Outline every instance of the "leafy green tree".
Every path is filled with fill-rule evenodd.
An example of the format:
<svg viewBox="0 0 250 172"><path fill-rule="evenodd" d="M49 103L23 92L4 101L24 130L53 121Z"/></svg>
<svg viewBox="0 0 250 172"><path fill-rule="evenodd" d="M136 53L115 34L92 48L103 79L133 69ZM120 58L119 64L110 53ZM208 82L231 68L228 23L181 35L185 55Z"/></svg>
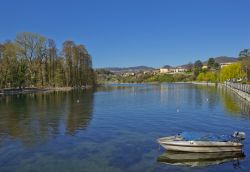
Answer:
<svg viewBox="0 0 250 172"><path fill-rule="evenodd" d="M75 44L73 41L65 41L63 44L63 52L66 62L66 78L67 86L73 86L73 79L74 81L73 74L73 52Z"/></svg>
<svg viewBox="0 0 250 172"><path fill-rule="evenodd" d="M208 69L214 68L215 64L215 62L214 58L209 58L208 63L207 62Z"/></svg>
<svg viewBox="0 0 250 172"><path fill-rule="evenodd" d="M3 59L4 47L0 42L0 88L4 87L3 86L4 79L3 78Z"/></svg>
<svg viewBox="0 0 250 172"><path fill-rule="evenodd" d="M92 83L93 79L93 74L92 65L92 61L91 57L88 52L84 46L85 45L77 45L72 41L65 41L63 44L63 51L66 61L66 71L67 81L67 85L72 86L88 85L88 84Z"/></svg>
<svg viewBox="0 0 250 172"><path fill-rule="evenodd" d="M46 62L46 67L45 67L47 72L46 75L46 81L51 85L49 86L54 86L55 84L55 76L56 64L57 54L57 50L56 45L54 40L50 39L48 39L48 48L47 52L48 54Z"/></svg>
<svg viewBox="0 0 250 172"><path fill-rule="evenodd" d="M245 58L250 57L250 49L245 49L241 51L240 50L239 56L240 61L241 60Z"/></svg>
<svg viewBox="0 0 250 172"><path fill-rule="evenodd" d="M239 54L239 59L243 70L246 74L246 77L245 77L247 81L250 79L250 49L246 49L242 50Z"/></svg>
<svg viewBox="0 0 250 172"><path fill-rule="evenodd" d="M220 64L216 62L215 61L214 68L214 69L218 69L216 70L220 69Z"/></svg>
<svg viewBox="0 0 250 172"><path fill-rule="evenodd" d="M46 38L36 33L24 32L22 32L17 34L16 39L16 44L19 56L22 58L26 59L28 62L28 70L27 74L28 76L27 81L28 85L39 86L44 86L44 80L43 76L44 72L43 65L43 61L46 55Z"/></svg>
<svg viewBox="0 0 250 172"><path fill-rule="evenodd" d="M215 82L219 81L218 80L218 74L217 73L212 71L207 71L209 72L203 72L198 75L197 78L198 81Z"/></svg>
<svg viewBox="0 0 250 172"><path fill-rule="evenodd" d="M193 64L190 62L189 62L186 67L188 72L191 72L193 67Z"/></svg>
<svg viewBox="0 0 250 172"><path fill-rule="evenodd" d="M245 79L247 80L245 81L249 81L250 77L250 57L245 57L247 58L242 59L240 62L243 72L244 71L246 75Z"/></svg>
<svg viewBox="0 0 250 172"><path fill-rule="evenodd" d="M220 81L223 82L227 80L234 79L242 79L245 75L245 74L242 69L240 63L233 63L233 64L223 67L220 72Z"/></svg>
<svg viewBox="0 0 250 172"><path fill-rule="evenodd" d="M55 86L60 87L64 86L77 87L89 85L95 85L96 81L96 77L95 72L92 68L92 59L84 45L77 45L72 41L65 41L63 44L63 48L62 53L57 50L54 40L45 38L45 37L35 33L23 32L22 33L18 33L14 42L8 41L4 43L0 44L0 88L13 87L17 87L21 88L26 87L48 87ZM59 53L62 55L59 57Z"/></svg>
<svg viewBox="0 0 250 172"><path fill-rule="evenodd" d="M194 72L194 76L197 77L202 70L202 66L203 66L202 62L200 60L196 60L198 61L195 61L193 70Z"/></svg>
<svg viewBox="0 0 250 172"><path fill-rule="evenodd" d="M214 70L219 69L220 66L219 63L216 62L214 58L209 58L207 65L209 70L212 69L216 69Z"/></svg>
<svg viewBox="0 0 250 172"><path fill-rule="evenodd" d="M64 66L64 62L63 58L57 58L55 61L55 65L56 67L54 79L55 83L55 86L58 87L66 86L67 85L66 78L66 74Z"/></svg>
<svg viewBox="0 0 250 172"><path fill-rule="evenodd" d="M19 82L19 72L18 74L19 63L17 59L16 53L17 53L16 49L15 44L10 41L8 41L3 44L3 52L2 67L2 71L3 81L4 81L2 86L5 87L17 87Z"/></svg>

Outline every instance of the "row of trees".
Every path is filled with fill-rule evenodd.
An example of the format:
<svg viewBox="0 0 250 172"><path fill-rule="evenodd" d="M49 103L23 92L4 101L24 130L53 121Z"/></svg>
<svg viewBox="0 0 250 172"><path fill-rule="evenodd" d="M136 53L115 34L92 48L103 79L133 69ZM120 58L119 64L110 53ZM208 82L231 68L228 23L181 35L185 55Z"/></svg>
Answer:
<svg viewBox="0 0 250 172"><path fill-rule="evenodd" d="M234 63L230 65L226 66L219 70L213 71L210 70L204 71L200 73L199 74L196 79L199 81L216 82L223 82L227 80L237 80L241 79L245 77L245 74L241 67L241 65L238 61L238 63Z"/></svg>
<svg viewBox="0 0 250 172"><path fill-rule="evenodd" d="M13 88L20 87L18 88L28 87L61 87L66 86L71 87L75 87L95 84L95 74L92 68L92 60L90 55L84 45L78 45L71 41L65 41L62 46L62 51L58 50L54 40L45 38L45 37L35 33L23 32L17 34L14 41L7 41L3 43L0 43L0 88Z"/></svg>
<svg viewBox="0 0 250 172"><path fill-rule="evenodd" d="M202 66L203 68L203 63L199 60L198 60L196 61L195 62L192 68L195 78L196 77L202 72L203 72ZM207 69L205 70L218 70L220 67L219 63L216 62L214 58L209 58L207 64Z"/></svg>
<svg viewBox="0 0 250 172"><path fill-rule="evenodd" d="M245 77L247 82L249 81L250 77L250 49L245 49L241 51L240 51L239 55L239 59L241 63L241 68L245 74L247 76Z"/></svg>
<svg viewBox="0 0 250 172"><path fill-rule="evenodd" d="M216 64L215 60L211 57L208 61L208 68L204 70L204 68L202 71L202 65L200 61L196 61L194 65L194 74L196 78L198 81L223 82L227 80L240 80L246 82L250 81L249 80L250 74L250 49L243 49L239 54L238 61L230 65L226 66L221 69L220 69L218 64Z"/></svg>

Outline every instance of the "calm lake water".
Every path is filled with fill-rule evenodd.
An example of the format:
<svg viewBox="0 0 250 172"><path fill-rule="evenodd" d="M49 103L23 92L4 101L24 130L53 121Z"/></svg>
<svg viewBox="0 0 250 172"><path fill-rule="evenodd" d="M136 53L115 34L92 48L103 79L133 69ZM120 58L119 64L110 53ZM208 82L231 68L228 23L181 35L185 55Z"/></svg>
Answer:
<svg viewBox="0 0 250 172"><path fill-rule="evenodd" d="M66 171L98 171L102 172L139 171L210 171L250 171L250 105L228 90L214 87L200 86L188 84L160 84L150 85L138 84L136 85L111 85L100 88L95 91L81 91L29 94L0 97L0 172L25 171L39 171L43 172ZM244 149L245 157L238 160L226 160L223 164L198 167L168 164L159 161L158 157L166 151L155 142L157 138L178 133L184 131L198 131L221 134L230 134L236 130L247 132Z"/></svg>

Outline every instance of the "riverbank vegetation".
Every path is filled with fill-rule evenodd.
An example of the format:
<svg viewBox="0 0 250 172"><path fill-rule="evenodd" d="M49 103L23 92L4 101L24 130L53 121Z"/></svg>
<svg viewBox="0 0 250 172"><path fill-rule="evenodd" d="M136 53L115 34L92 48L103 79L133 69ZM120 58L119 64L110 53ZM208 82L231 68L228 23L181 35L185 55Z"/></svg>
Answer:
<svg viewBox="0 0 250 172"><path fill-rule="evenodd" d="M210 82L214 83L219 82L223 82L229 80L231 80L244 83L248 83L250 78L250 49L243 49L239 54L239 58L233 58L235 61L228 63L219 62L214 59L216 58L210 58L205 62L198 60L193 63L190 63L184 66L186 68L185 72L161 73L158 69L152 70L148 70L146 71L140 70L136 72L127 71L123 73L119 71L120 72L113 72L104 69L100 69L96 70L99 83L136 83L159 82L188 82L193 81L206 82ZM223 59L223 57L219 59Z"/></svg>
<svg viewBox="0 0 250 172"><path fill-rule="evenodd" d="M248 83L249 83L250 71L250 50L248 49L243 49L239 54L238 61L226 66L222 67L223 68L217 67L212 62L212 67L209 68L209 64L207 69L201 71L196 78L198 81L217 82L222 82L230 80L235 82Z"/></svg>
<svg viewBox="0 0 250 172"><path fill-rule="evenodd" d="M57 48L54 40L45 37L36 33L23 32L17 34L15 40L10 40L0 43L0 88L14 88L37 87L72 87L93 86L96 82L95 72L92 68L92 59L85 46L81 44L75 44L71 39L64 42L61 50Z"/></svg>
<svg viewBox="0 0 250 172"><path fill-rule="evenodd" d="M143 83L162 82L185 82L192 81L194 77L193 76L192 74L188 73L171 74L167 74L155 73L156 74L148 73L142 73L144 72L137 73L134 75L128 75L116 74L112 72L108 71L103 71L97 70L97 80L99 84L110 83Z"/></svg>

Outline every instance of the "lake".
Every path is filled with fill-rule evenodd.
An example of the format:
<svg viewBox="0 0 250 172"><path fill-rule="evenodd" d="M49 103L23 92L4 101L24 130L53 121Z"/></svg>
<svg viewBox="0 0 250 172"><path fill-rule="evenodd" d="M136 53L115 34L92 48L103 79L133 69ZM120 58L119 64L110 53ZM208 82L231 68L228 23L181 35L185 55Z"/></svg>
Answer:
<svg viewBox="0 0 250 172"><path fill-rule="evenodd" d="M248 103L240 98L229 90L213 87L188 84L114 84L101 87L94 91L82 91L60 92L29 94L0 97L0 172L27 171L51 172L58 171L98 171L102 172L139 171L211 171L249 171L250 167L250 107ZM221 134L230 134L236 131L243 131L247 134L247 138L244 142L244 151L245 157L238 159L234 158L224 160L218 165L191 167L187 165L175 165L160 161L159 157L166 151L155 142L157 138L179 133L183 131L198 131Z"/></svg>

